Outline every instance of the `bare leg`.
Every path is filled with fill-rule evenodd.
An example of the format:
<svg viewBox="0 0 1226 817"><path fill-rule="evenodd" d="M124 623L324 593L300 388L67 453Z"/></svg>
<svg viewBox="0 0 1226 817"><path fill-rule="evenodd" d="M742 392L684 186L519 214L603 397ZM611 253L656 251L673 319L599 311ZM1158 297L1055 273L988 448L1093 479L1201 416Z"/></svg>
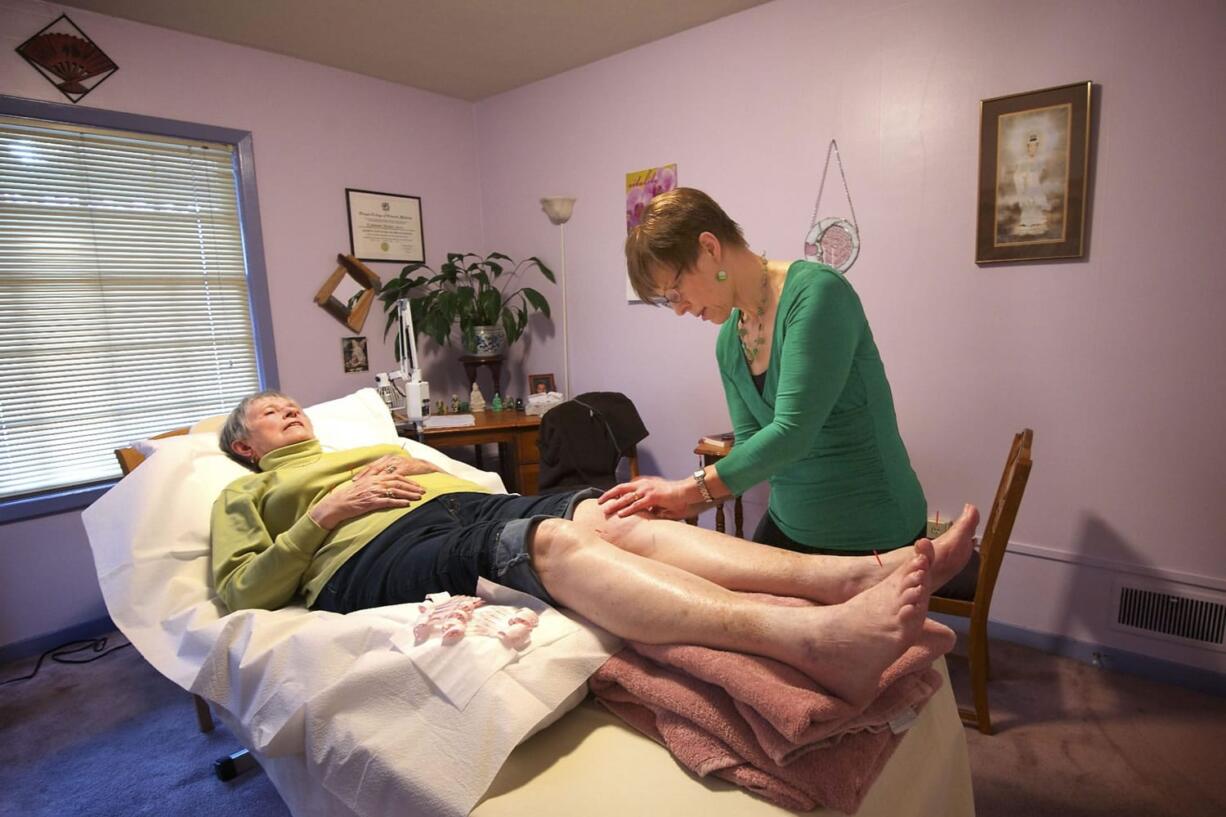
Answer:
<svg viewBox="0 0 1226 817"><path fill-rule="evenodd" d="M593 500L579 505L574 521L622 548L653 560L669 564L709 580L728 589L803 597L825 604L839 604L878 583L917 553L913 548L903 548L875 557L852 557L803 554L759 544L698 527L642 515L624 518L606 517ZM968 504L957 522L932 544L927 554L932 561L933 587L939 587L957 572L968 559L979 512Z"/></svg>
<svg viewBox="0 0 1226 817"><path fill-rule="evenodd" d="M925 616L930 589L929 556L921 552L899 566L889 577L844 604L822 607L784 607L749 598L675 566L614 546L578 524L553 518L538 524L530 547L535 568L548 592L558 601L620 637L655 644L673 643L694 644L767 656L796 667L830 691L853 703L862 703L874 696L880 676L917 638Z"/></svg>

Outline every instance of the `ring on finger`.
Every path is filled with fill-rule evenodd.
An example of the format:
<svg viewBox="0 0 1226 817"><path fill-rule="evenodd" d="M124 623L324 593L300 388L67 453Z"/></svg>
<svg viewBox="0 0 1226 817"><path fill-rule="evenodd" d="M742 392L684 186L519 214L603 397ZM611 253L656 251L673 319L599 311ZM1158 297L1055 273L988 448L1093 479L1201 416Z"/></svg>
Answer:
<svg viewBox="0 0 1226 817"><path fill-rule="evenodd" d="M391 497L392 499L392 493L390 489L386 489L385 492L385 497L390 499Z"/></svg>

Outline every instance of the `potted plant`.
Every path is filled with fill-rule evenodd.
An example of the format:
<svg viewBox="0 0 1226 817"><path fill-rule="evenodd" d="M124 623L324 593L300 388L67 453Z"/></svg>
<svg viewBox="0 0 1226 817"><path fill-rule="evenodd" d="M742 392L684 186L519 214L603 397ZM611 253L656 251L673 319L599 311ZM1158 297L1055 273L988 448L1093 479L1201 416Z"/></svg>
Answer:
<svg viewBox="0 0 1226 817"><path fill-rule="evenodd" d="M440 345L450 345L454 329L458 324L462 347L467 354L485 357L499 356L523 335L530 313L538 311L550 318L550 305L541 293L529 286L514 287L519 274L535 266L551 283L557 283L553 272L535 255L517 263L503 253L493 252L483 257L474 253L449 253L437 272L420 261L410 264L381 288L379 297L388 315L384 336L397 324L397 300L408 298L415 333L418 337L425 335ZM396 357L404 356L396 338Z"/></svg>

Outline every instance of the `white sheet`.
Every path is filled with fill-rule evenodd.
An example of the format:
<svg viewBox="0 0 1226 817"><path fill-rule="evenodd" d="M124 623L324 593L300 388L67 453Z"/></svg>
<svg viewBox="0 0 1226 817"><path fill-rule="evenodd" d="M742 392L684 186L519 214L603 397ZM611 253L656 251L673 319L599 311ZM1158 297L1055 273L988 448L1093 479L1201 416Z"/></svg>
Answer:
<svg viewBox="0 0 1226 817"><path fill-rule="evenodd" d="M461 711L441 697L394 640L417 619L414 605L390 606L343 616L297 608L227 614L211 590L208 536L210 507L223 486L246 471L219 453L215 432L157 440L153 456L83 513L105 601L113 620L149 662L174 682L214 703L220 717L256 755L295 815L467 814L519 740L582 699L586 678L620 646L616 639L568 613L574 629L495 672ZM475 470L423 445L397 438L390 417L372 388L307 410L326 449L383 443L403 443L411 453L494 490L503 490L499 477ZM544 616L561 618L563 614L550 609Z"/></svg>

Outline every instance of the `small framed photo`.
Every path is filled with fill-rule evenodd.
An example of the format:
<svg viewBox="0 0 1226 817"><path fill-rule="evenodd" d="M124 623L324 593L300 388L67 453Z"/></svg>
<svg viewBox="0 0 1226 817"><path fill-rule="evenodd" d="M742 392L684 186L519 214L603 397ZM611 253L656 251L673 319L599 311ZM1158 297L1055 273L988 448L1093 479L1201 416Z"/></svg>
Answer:
<svg viewBox="0 0 1226 817"><path fill-rule="evenodd" d="M358 372L365 372L369 370L366 338L362 336L341 338L344 369L345 373Z"/></svg>
<svg viewBox="0 0 1226 817"><path fill-rule="evenodd" d="M542 394L556 391L555 376L551 373L546 374L530 374L528 378L529 382L529 394Z"/></svg>
<svg viewBox="0 0 1226 817"><path fill-rule="evenodd" d="M422 206L420 197L346 188L346 197L349 220L351 255L361 261L402 263L425 262L424 240L422 224Z"/></svg>
<svg viewBox="0 0 1226 817"><path fill-rule="evenodd" d="M1083 82L981 101L981 114L976 263L1083 257L1088 188L1092 82Z"/></svg>

